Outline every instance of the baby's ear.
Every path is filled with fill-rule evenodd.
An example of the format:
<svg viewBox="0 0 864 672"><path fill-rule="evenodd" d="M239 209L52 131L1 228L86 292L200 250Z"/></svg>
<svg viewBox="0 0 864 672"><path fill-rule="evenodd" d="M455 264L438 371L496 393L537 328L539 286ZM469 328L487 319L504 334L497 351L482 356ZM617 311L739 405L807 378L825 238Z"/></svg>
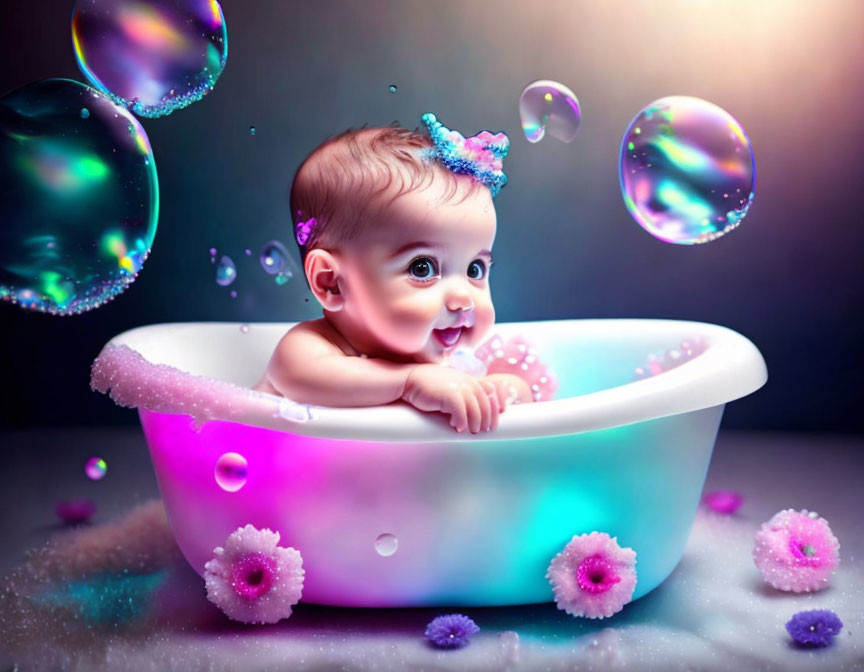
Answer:
<svg viewBox="0 0 864 672"><path fill-rule="evenodd" d="M329 252L319 248L315 248L307 253L304 265L304 270L312 292L324 309L331 311L341 310L344 304L344 298L339 289L338 282L340 272L338 260Z"/></svg>

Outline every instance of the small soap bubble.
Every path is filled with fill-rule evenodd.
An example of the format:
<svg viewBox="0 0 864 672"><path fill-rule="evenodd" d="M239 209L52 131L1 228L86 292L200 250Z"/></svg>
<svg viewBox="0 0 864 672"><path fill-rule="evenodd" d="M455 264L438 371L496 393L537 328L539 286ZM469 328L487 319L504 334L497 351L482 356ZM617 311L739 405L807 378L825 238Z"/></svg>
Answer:
<svg viewBox="0 0 864 672"><path fill-rule="evenodd" d="M644 230L664 242L689 245L710 242L737 227L746 215L754 197L755 169L752 147L744 129L727 111L705 100L684 96L673 96L657 100L641 110L629 125L623 137L619 159L619 173L624 201L631 215Z"/></svg>
<svg viewBox="0 0 864 672"><path fill-rule="evenodd" d="M216 463L214 471L214 476L217 483L222 489L228 492L235 492L239 490L246 484L248 475L247 470L248 464L246 458L239 454L234 452L229 452L220 456Z"/></svg>
<svg viewBox="0 0 864 672"><path fill-rule="evenodd" d="M273 240L266 243L261 250L260 259L261 266L268 274L275 275L279 274L285 265L288 253L284 246L279 241Z"/></svg>
<svg viewBox="0 0 864 672"><path fill-rule="evenodd" d="M217 249L215 248L210 248L209 252L211 256L211 257L215 257L215 256L217 253Z"/></svg>
<svg viewBox="0 0 864 672"><path fill-rule="evenodd" d="M249 134L253 136L256 134L256 129L254 126L250 126L249 129Z"/></svg>
<svg viewBox="0 0 864 672"><path fill-rule="evenodd" d="M236 290L232 290L230 293L230 297L233 299L236 299L237 295L237 291Z"/></svg>
<svg viewBox="0 0 864 672"><path fill-rule="evenodd" d="M298 267L282 243L275 240L266 243L262 248L260 255L260 262L263 269L269 274L274 276L274 281L279 285L283 285L296 276L300 275Z"/></svg>
<svg viewBox="0 0 864 672"><path fill-rule="evenodd" d="M227 31L221 6L217 0L79 0L75 6L72 18L73 45L79 67L91 83L139 116L159 117L185 107L207 95L213 88L224 68L227 56Z"/></svg>
<svg viewBox="0 0 864 672"><path fill-rule="evenodd" d="M249 332L250 328L248 324L241 324L240 327L240 331L245 334Z"/></svg>
<svg viewBox="0 0 864 672"><path fill-rule="evenodd" d="M538 80L526 86L520 96L519 109L523 132L530 143L539 142L547 132L553 137L566 143L571 142L577 134L581 125L581 109L574 93L564 85L551 80Z"/></svg>
<svg viewBox="0 0 864 672"><path fill-rule="evenodd" d="M92 480L101 480L107 474L107 465L104 459L94 456L87 460L84 470L86 475Z"/></svg>
<svg viewBox="0 0 864 672"><path fill-rule="evenodd" d="M251 256L252 254L252 253L251 249L247 249L249 248L245 249L245 255L247 256Z"/></svg>
<svg viewBox="0 0 864 672"><path fill-rule="evenodd" d="M233 261L230 257L223 255L217 267L216 276L216 282L221 286L227 286L234 282L236 278L236 268Z"/></svg>
<svg viewBox="0 0 864 672"><path fill-rule="evenodd" d="M388 557L393 555L397 551L398 545L398 540L395 535L388 533L380 534L375 541L375 549L377 553L383 557Z"/></svg>
<svg viewBox="0 0 864 672"><path fill-rule="evenodd" d="M396 85L394 84L390 84L392 85L389 85L388 89L391 94L395 94L397 91L398 90Z"/></svg>
<svg viewBox="0 0 864 672"><path fill-rule="evenodd" d="M81 109L80 114L80 115L82 119L86 119L90 117L90 112L88 108L85 107Z"/></svg>

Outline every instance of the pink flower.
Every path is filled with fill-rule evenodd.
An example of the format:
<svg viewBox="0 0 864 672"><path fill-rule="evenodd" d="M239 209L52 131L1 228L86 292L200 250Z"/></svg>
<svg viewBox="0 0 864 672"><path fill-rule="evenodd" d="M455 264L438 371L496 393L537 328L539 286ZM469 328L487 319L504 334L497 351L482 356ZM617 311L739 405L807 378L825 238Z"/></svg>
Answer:
<svg viewBox="0 0 864 672"><path fill-rule="evenodd" d="M593 532L574 537L551 562L546 575L553 588L558 608L574 616L582 616L590 618L602 618L611 616L619 611L631 600L637 580L635 567L636 552L629 548L621 548L615 539L604 533Z"/></svg>
<svg viewBox="0 0 864 672"><path fill-rule="evenodd" d="M753 557L756 565L765 581L781 591L806 592L819 590L827 586L830 575L839 563L839 542L832 532L827 521L814 512L787 510L779 511L756 533Z"/></svg>
<svg viewBox="0 0 864 672"><path fill-rule="evenodd" d="M258 530L250 524L232 533L226 540L224 547L217 547L214 551L214 557L205 564L205 580L208 599L219 607L231 619L248 623L274 623L291 615L293 606L301 597L305 572L302 566L302 558L298 550L277 546L281 535L268 529Z"/></svg>

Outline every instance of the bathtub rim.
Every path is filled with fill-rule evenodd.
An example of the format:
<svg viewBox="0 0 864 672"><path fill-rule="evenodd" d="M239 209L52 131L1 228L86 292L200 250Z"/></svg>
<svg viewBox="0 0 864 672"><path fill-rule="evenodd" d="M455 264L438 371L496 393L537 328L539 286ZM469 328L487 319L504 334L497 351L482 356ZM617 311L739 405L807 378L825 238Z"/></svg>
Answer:
<svg viewBox="0 0 864 672"><path fill-rule="evenodd" d="M509 407L499 418L499 426L495 432L455 433L443 414L419 412L407 405L397 402L383 406L343 408L314 406L312 420L298 421L279 414L283 398L237 386L238 394L251 395L257 399L242 416L216 419L320 438L399 442L495 441L579 433L622 426L724 404L752 393L767 382L767 369L762 355L751 341L731 329L710 323L676 320L610 318L606 319L572 319L498 323L496 328L509 332L525 329L563 329L568 324L599 332L607 331L619 335L636 329L664 335L674 330L681 337L700 335L709 338L709 348L692 360L659 375L579 396ZM153 364L165 363L137 346L142 337L161 331L192 328L229 329L239 331L241 322L177 322L141 326L116 335L104 346L127 345ZM247 323L251 329L257 325L287 331L298 322Z"/></svg>

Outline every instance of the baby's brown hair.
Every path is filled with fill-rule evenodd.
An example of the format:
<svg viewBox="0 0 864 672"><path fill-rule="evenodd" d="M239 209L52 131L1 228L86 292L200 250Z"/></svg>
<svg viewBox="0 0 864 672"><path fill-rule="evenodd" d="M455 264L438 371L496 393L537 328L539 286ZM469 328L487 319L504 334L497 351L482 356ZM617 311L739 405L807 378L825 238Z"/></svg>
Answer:
<svg viewBox="0 0 864 672"><path fill-rule="evenodd" d="M349 242L361 232L367 218L369 198L386 191L395 180L401 180L400 188L393 198L421 187L438 175L451 179L451 189L445 198L451 199L459 189L459 179L470 179L471 186L464 199L483 184L469 177L457 175L438 163L423 159L420 151L433 146L431 139L417 130L402 129L395 121L389 126L348 130L323 142L305 160L298 169L291 188L290 201L293 222L292 237L298 245L303 266L308 251L317 247L329 247ZM304 245L294 235L298 221L307 221L313 217L317 220Z"/></svg>

